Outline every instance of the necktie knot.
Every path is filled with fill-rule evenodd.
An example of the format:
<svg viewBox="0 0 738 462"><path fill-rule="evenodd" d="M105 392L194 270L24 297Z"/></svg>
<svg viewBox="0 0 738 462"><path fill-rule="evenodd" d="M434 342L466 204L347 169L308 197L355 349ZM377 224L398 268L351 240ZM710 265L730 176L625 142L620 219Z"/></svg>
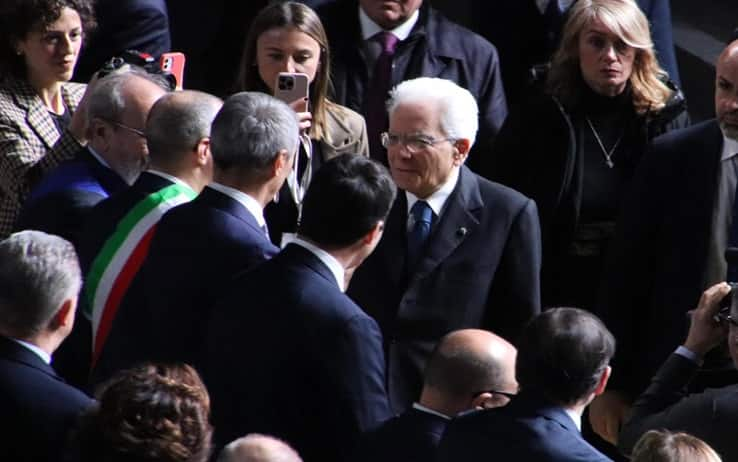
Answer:
<svg viewBox="0 0 738 462"><path fill-rule="evenodd" d="M417 223L430 224L432 220L432 216L433 212L429 205L426 201L419 200L414 203L411 209L411 213L414 219L414 221L417 225Z"/></svg>
<svg viewBox="0 0 738 462"><path fill-rule="evenodd" d="M378 39L382 47L382 53L384 54L393 55L395 51L396 46L399 40L395 35L390 32L382 31L377 34Z"/></svg>

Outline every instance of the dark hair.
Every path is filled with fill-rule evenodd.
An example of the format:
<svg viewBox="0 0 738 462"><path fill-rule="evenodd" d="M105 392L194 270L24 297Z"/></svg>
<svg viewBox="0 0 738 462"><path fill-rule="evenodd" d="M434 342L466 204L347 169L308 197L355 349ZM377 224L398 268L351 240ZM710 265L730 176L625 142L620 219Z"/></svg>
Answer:
<svg viewBox="0 0 738 462"><path fill-rule="evenodd" d="M87 462L206 462L210 456L212 428L209 422L210 404L208 393L196 371L188 365L162 365L146 364L120 372L104 385L98 397L99 404L84 416L76 439L81 460Z"/></svg>
<svg viewBox="0 0 738 462"><path fill-rule="evenodd" d="M244 45L242 58L235 86L235 91L260 91L266 93L270 93L268 85L262 81L256 64L257 60L257 41L262 34L270 29L287 27L296 29L306 34L319 44L321 52L319 66L310 91L310 106L312 115L311 138L318 140L323 139L326 129L326 115L325 108L332 103L327 100L328 91L330 84L330 54L327 36L324 28L317 14L311 8L301 3L289 1L285 2L274 2L262 9L254 19L247 36Z"/></svg>
<svg viewBox="0 0 738 462"><path fill-rule="evenodd" d="M331 248L340 248L354 243L369 232L379 221L384 220L388 214L396 193L396 187L386 168L380 164L358 155L342 154L328 161L320 168L313 178L304 199L298 233L319 244Z"/></svg>
<svg viewBox="0 0 738 462"><path fill-rule="evenodd" d="M35 28L45 29L59 18L63 9L67 7L77 12L80 16L83 33L90 33L96 26L93 8L91 0L1 0L0 5L0 76L5 77L9 75L18 78L26 78L25 60L16 53L15 43L23 40Z"/></svg>
<svg viewBox="0 0 738 462"><path fill-rule="evenodd" d="M601 321L591 313L575 308L553 308L543 312L531 321L525 328L519 345L516 366L516 376L522 392L534 390L542 393L547 400L559 405L570 405L578 402L594 391L601 376L615 352L615 341L613 336Z"/></svg>

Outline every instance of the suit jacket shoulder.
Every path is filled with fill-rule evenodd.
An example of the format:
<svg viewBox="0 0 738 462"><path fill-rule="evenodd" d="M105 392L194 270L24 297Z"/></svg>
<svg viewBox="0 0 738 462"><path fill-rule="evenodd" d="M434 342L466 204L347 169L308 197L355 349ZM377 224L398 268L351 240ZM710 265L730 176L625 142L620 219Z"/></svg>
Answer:
<svg viewBox="0 0 738 462"><path fill-rule="evenodd" d="M440 440L450 420L412 407L402 414L383 423L379 428L364 435L357 451L357 461L364 462L382 461L387 462L422 462L435 461Z"/></svg>
<svg viewBox="0 0 738 462"><path fill-rule="evenodd" d="M63 452L68 434L73 427L78 416L93 404L92 400L81 392L67 385L58 377L50 366L45 363L33 352L5 337L0 337L0 406L3 410L3 416L0 423L4 436L3 454L15 460L26 461L55 461Z"/></svg>
<svg viewBox="0 0 738 462"><path fill-rule="evenodd" d="M339 105L335 103L328 102L326 109L327 121L327 133L322 141L323 159L328 160L343 153L356 154L367 156L369 155L369 151L365 120L360 114L344 106Z"/></svg>

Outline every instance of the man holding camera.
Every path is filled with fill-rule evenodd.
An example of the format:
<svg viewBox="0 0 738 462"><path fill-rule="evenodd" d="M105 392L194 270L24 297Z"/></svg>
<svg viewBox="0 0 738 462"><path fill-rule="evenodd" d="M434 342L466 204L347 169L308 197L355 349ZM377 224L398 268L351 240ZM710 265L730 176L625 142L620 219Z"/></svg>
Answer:
<svg viewBox="0 0 738 462"><path fill-rule="evenodd" d="M733 362L738 367L738 303L731 303L730 314L720 310L722 298L731 297L729 284L722 282L707 289L702 295L697 308L691 315L691 324L686 340L664 363L656 374L647 390L636 400L630 420L626 422L621 431L618 443L622 452L629 453L642 434L652 429L663 429L687 432L704 440L720 453L725 460L738 460L738 442L735 438L733 429L738 425L738 385L731 385L723 388L709 389L697 394L686 394L684 390L697 373L704 357L708 352L723 342L728 330L728 345Z"/></svg>

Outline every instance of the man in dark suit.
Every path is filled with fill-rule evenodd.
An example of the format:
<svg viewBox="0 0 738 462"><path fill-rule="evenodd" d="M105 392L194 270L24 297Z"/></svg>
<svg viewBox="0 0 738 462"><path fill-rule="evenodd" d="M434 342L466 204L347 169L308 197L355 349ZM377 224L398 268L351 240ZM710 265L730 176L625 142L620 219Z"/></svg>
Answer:
<svg viewBox="0 0 738 462"><path fill-rule="evenodd" d="M641 436L649 430L660 429L687 432L705 441L726 460L738 460L738 446L733 429L738 425L738 385L709 389L701 393L689 394L685 392L689 383L695 376L707 352L725 341L725 323L729 325L730 332L728 344L734 364L738 363L738 304L732 303L730 317L719 316L720 300L730 294L730 286L725 283L718 283L704 292L697 308L692 314L689 332L684 343L673 352L660 368L646 391L636 400L631 417L625 424L618 439L618 445L625 454L629 454Z"/></svg>
<svg viewBox="0 0 738 462"><path fill-rule="evenodd" d="M475 412L459 417L450 424L439 446L439 462L468 462L489 460L491 456L497 460L508 461L515 460L549 462L589 462L610 460L585 441L580 433L582 413L588 404L605 389L611 371L609 362L615 351L615 339L598 318L586 311L573 308L554 308L543 312L526 327L519 345L516 366L516 375L521 391L507 406Z"/></svg>
<svg viewBox="0 0 738 462"><path fill-rule="evenodd" d="M387 118L384 106L388 90L401 81L424 76L448 79L470 91L478 103L479 142L470 158L474 166L483 165L482 158L488 154L495 136L507 115L507 105L502 83L497 52L494 46L473 32L450 21L422 0L404 0L393 2L378 0L343 0L327 4L317 10L327 30L332 52L331 68L336 101L362 114L366 117L372 158L388 162L380 144L379 133L387 128ZM382 39L387 33L391 34L392 47L383 49Z"/></svg>
<svg viewBox="0 0 738 462"><path fill-rule="evenodd" d="M204 339L204 327L216 298L234 275L272 257L279 250L269 241L262 210L281 187L291 169L299 138L296 113L285 104L265 94L243 92L229 97L213 121L210 140L214 169L214 181L193 201L173 208L166 213L157 226L146 260L123 297L117 315L93 372L94 382L103 379L120 369L142 360L179 361L198 365L196 355Z"/></svg>
<svg viewBox="0 0 738 462"><path fill-rule="evenodd" d="M147 149L143 129L149 110L158 98L165 94L165 90L143 72L122 71L107 76L96 83L89 97L88 108L88 144L71 160L63 163L50 173L31 193L21 212L16 229L36 229L62 236L78 247L82 228L89 212L98 203L112 194L123 190L135 180L146 164Z"/></svg>
<svg viewBox="0 0 738 462"><path fill-rule="evenodd" d="M131 187L97 204L86 221L79 247L80 264L86 277L82 307L84 315L77 318L77 323L84 325L75 328L75 335L82 335L76 330L83 330L86 338L85 345L94 345L93 363L99 353L114 319L120 299L115 295L125 291L145 258L156 225L163 214L172 207L192 199L212 180L212 160L210 154L210 126L222 103L220 99L204 93L186 90L165 94L152 107L146 122L149 168L143 172Z"/></svg>
<svg viewBox="0 0 738 462"><path fill-rule="evenodd" d="M162 53L171 51L169 19L165 0L96 0L95 5L95 15L98 26L84 46L74 76L75 80L86 83L101 66L112 57L119 56L126 50L135 50L149 54L158 59Z"/></svg>
<svg viewBox="0 0 738 462"><path fill-rule="evenodd" d="M682 130L675 131L656 139L638 169L629 195L625 200L599 304L598 313L621 345L614 364L618 371L609 390L595 401L590 409L590 417L594 430L613 443L617 442L617 430L627 414L633 399L645 389L653 375L687 331L687 313L705 289L726 278L727 270L724 254L731 232L738 160L738 115L736 91L738 87L738 42L732 42L718 59L715 98L717 119L704 122ZM721 385L736 379L725 368L733 369L727 359L708 357L701 379L701 387Z"/></svg>
<svg viewBox="0 0 738 462"><path fill-rule="evenodd" d="M63 456L67 437L79 414L92 405L93 401L81 392L64 383L50 365L51 356L71 330L74 320L78 293L81 285L81 275L75 252L71 244L61 238L36 231L23 231L12 235L0 243L0 350L0 408L2 412L0 427L3 436L2 455L9 460L34 462L57 461Z"/></svg>
<svg viewBox="0 0 738 462"><path fill-rule="evenodd" d="M356 461L423 462L436 460L437 447L449 421L460 413L474 409L486 409L505 405L519 391L515 376L515 365L516 349L510 343L490 332L476 329L464 329L449 333L439 342L429 360L424 373L424 386L419 401L404 413L389 420L376 430L365 435L357 453Z"/></svg>
<svg viewBox="0 0 738 462"><path fill-rule="evenodd" d="M342 292L354 270L372 251L381 237L385 219L395 195L395 186L383 166L362 156L343 155L326 162L316 174L306 194L296 240L289 244L276 257L235 279L214 311L206 338L204 379L213 401L213 418L218 444L250 432L269 434L285 440L299 452L306 462L335 462L348 460L360 435L391 416L385 390L385 365L380 332L376 323Z"/></svg>
<svg viewBox="0 0 738 462"><path fill-rule="evenodd" d="M453 329L480 327L492 331L513 342L526 322L539 311L540 233L535 203L515 191L477 176L463 165L477 132L476 102L470 93L446 79L421 78L401 83L394 91L389 105L390 128L383 140L387 148L391 173L400 191L388 219L385 235L377 250L358 271L349 289L349 294L363 309L377 320L383 332L388 359L389 392L393 409L401 413L420 393L424 364L438 340Z"/></svg>

